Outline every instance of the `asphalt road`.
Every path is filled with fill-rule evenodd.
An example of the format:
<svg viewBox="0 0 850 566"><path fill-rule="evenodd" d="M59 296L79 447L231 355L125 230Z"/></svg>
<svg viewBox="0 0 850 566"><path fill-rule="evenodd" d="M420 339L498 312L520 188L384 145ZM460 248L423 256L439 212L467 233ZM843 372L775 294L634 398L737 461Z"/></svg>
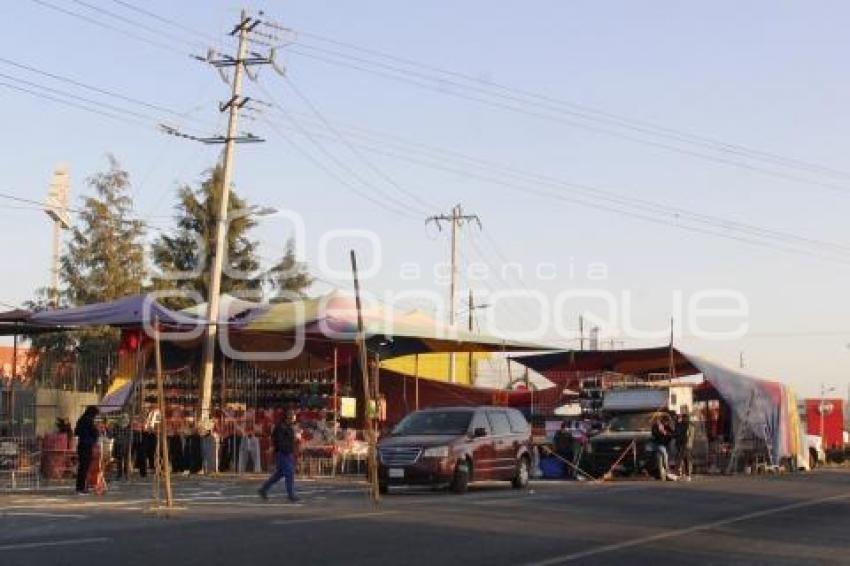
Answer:
<svg viewBox="0 0 850 566"><path fill-rule="evenodd" d="M665 483L646 481L603 483L537 482L526 492L498 484L476 486L465 496L427 490L394 492L376 507L365 496L363 486L349 482L301 482L301 504L287 504L280 486L268 503L259 500L255 492L257 482L228 479L178 479L175 486L180 509L170 519L149 513L151 487L143 484L115 486L106 496L75 497L65 488L37 493L0 495L0 565L109 565L322 564L435 564L542 565L578 562L585 564L716 564L850 564L850 469L837 469L797 475L699 478L692 482Z"/></svg>

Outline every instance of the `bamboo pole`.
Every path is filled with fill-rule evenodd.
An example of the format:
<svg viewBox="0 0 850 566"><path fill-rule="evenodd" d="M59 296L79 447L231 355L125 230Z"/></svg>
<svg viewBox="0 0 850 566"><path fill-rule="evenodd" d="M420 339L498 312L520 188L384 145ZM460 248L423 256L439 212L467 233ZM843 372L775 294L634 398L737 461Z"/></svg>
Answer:
<svg viewBox="0 0 850 566"><path fill-rule="evenodd" d="M350 254L354 283L358 325L357 340L359 352L364 400L364 408L366 431L368 445L367 470L370 487L370 494L374 503L381 502L378 480L376 440L374 420L370 414L372 403L367 351L365 341L365 335L362 314L362 309L355 251L351 249Z"/></svg>
<svg viewBox="0 0 850 566"><path fill-rule="evenodd" d="M168 451L166 427L165 414L165 405L164 388L162 372L162 362L160 342L159 323L158 318L155 321L155 349L156 371L158 406L160 414L159 435L159 443L161 447L159 450L159 460L158 465L161 470L165 492L165 498L166 508L173 508L173 498L170 474L169 451Z"/></svg>

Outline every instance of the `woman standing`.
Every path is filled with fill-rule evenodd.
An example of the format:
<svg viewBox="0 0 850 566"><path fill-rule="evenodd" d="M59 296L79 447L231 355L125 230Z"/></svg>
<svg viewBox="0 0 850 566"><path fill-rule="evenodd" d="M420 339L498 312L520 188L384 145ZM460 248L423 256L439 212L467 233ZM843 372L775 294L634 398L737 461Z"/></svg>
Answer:
<svg viewBox="0 0 850 566"><path fill-rule="evenodd" d="M77 449L78 461L78 469L76 479L76 493L79 495L88 494L87 485L86 481L92 458L93 447L97 443L99 436L99 432L94 421L99 412L98 408L94 406L88 406L77 422L73 433L78 437Z"/></svg>

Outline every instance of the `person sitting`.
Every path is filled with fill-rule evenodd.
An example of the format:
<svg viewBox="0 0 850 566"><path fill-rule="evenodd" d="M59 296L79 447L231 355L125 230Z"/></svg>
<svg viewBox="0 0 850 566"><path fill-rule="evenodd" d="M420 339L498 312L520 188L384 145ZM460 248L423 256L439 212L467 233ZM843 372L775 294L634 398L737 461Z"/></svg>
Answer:
<svg viewBox="0 0 850 566"><path fill-rule="evenodd" d="M572 434L568 427L567 421L562 421L560 428L555 434L553 438L553 442L556 454L565 462L565 477L574 477L572 466L575 454L575 442Z"/></svg>

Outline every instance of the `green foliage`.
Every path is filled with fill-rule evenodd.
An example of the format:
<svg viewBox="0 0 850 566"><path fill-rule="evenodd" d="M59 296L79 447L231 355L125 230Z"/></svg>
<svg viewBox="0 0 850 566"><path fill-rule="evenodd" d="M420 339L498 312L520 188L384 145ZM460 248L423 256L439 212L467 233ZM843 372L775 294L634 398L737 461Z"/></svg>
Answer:
<svg viewBox="0 0 850 566"><path fill-rule="evenodd" d="M176 210L177 229L173 235L162 234L152 245L153 261L161 274L152 277L154 290L176 290L197 292L206 300L209 296L209 274L215 250L216 222L223 187L221 165L206 172L206 177L197 189L186 185L179 189ZM260 265L257 255L258 243L249 237L249 232L256 224L245 200L231 189L228 210L227 236L225 243L225 267L221 282L221 293L262 290L263 274L259 272ZM167 301L172 308L187 306L193 302L187 298ZM246 275L237 277L230 275L236 272ZM180 277L181 273L194 275Z"/></svg>
<svg viewBox="0 0 850 566"><path fill-rule="evenodd" d="M295 253L295 241L291 238L286 241L284 254L281 260L268 272L269 280L272 290L271 302L283 302L306 296L307 291L314 281L304 265L298 262Z"/></svg>

